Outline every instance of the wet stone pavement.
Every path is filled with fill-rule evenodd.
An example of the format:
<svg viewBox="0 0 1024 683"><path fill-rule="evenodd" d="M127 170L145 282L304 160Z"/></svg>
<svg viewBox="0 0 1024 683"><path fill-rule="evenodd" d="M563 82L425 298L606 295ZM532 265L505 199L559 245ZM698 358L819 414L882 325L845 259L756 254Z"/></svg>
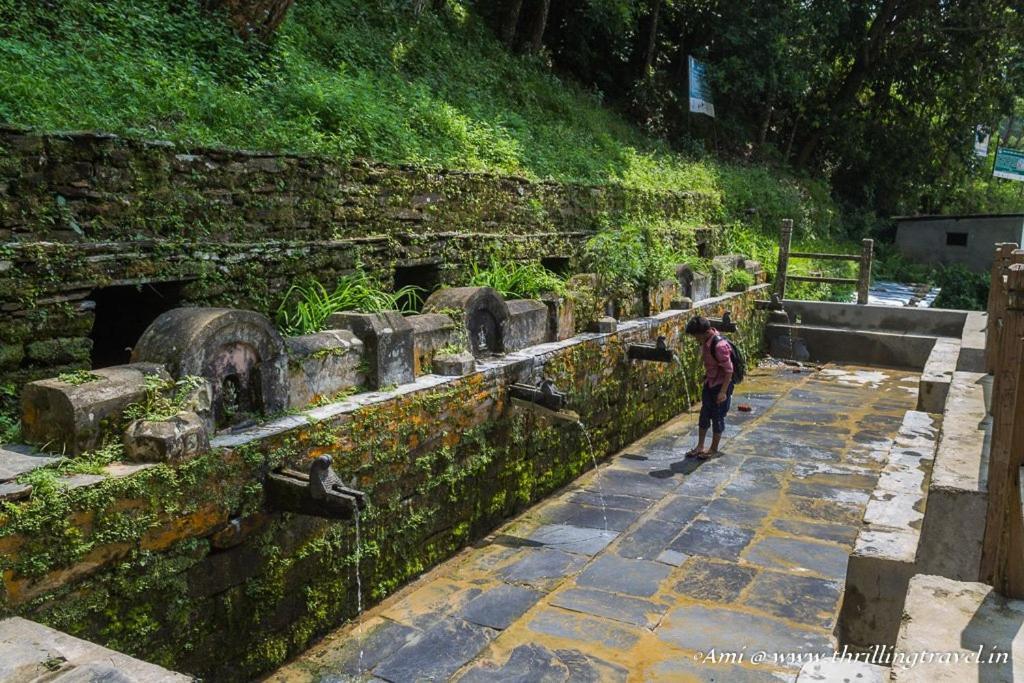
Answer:
<svg viewBox="0 0 1024 683"><path fill-rule="evenodd" d="M733 404L750 403L751 413L732 412L722 456L705 462L683 457L695 441L696 414L681 415L497 531L484 542L459 554L326 639L270 677L275 681L430 680L487 681L792 681L800 667L786 656L835 650L833 630L839 609L847 562L866 506L904 412L915 407L918 375L909 372L830 366L816 373L795 374L789 369L756 371L737 391Z"/></svg>

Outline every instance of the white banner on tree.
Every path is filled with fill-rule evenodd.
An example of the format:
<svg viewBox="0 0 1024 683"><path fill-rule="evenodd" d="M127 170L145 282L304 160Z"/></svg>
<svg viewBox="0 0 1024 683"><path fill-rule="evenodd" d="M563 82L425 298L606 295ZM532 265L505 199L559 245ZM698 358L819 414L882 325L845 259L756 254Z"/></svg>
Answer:
<svg viewBox="0 0 1024 683"><path fill-rule="evenodd" d="M974 150L977 157L986 158L988 155L989 144L991 133L988 127L983 125L977 125L975 129L974 140Z"/></svg>
<svg viewBox="0 0 1024 683"><path fill-rule="evenodd" d="M688 55L689 73L689 110L694 113L701 113L715 118L715 111L710 89L707 81L706 64Z"/></svg>

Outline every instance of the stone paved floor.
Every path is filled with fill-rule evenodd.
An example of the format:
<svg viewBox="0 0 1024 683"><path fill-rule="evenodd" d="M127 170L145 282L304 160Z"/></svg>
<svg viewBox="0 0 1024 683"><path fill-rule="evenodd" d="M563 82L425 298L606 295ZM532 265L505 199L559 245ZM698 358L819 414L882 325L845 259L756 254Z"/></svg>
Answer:
<svg viewBox="0 0 1024 683"><path fill-rule="evenodd" d="M848 367L828 367L814 374L795 374L789 369L758 371L742 385L733 404L750 403L752 413L733 412L723 456L705 463L682 457L693 442L695 415L685 414L636 443L503 528L481 544L458 555L328 638L270 677L273 681L413 680L506 681L738 681L791 680L799 669L785 655L834 651L833 633L847 562L863 512L904 411L915 408L917 374Z"/></svg>

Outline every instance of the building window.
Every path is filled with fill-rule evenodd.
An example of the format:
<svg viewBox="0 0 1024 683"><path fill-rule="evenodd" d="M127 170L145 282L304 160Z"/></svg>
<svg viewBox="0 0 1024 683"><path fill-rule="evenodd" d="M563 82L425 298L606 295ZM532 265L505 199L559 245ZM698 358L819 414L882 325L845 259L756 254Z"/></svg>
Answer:
<svg viewBox="0 0 1024 683"><path fill-rule="evenodd" d="M946 246L955 246L966 247L968 242L968 233L962 232L946 232Z"/></svg>

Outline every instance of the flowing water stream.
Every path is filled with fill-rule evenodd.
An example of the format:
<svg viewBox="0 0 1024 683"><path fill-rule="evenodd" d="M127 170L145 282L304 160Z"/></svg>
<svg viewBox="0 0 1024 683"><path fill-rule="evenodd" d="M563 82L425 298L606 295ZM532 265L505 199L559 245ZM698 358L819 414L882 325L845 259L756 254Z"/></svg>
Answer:
<svg viewBox="0 0 1024 683"><path fill-rule="evenodd" d="M574 423L580 428L586 442L587 448L591 458L595 472L598 468L598 463L590 434L584 424L580 419ZM607 508L602 485L600 479L600 473L597 473L595 477L600 505L601 505L604 530L608 532Z"/></svg>
<svg viewBox="0 0 1024 683"><path fill-rule="evenodd" d="M362 644L362 614L363 610L362 601L362 583L360 569L360 562L362 549L361 544L360 511L357 503L354 508L355 544L355 567L357 591L357 633L360 637L360 641ZM360 648L357 672L361 675L363 671L363 664L364 651L361 644Z"/></svg>

